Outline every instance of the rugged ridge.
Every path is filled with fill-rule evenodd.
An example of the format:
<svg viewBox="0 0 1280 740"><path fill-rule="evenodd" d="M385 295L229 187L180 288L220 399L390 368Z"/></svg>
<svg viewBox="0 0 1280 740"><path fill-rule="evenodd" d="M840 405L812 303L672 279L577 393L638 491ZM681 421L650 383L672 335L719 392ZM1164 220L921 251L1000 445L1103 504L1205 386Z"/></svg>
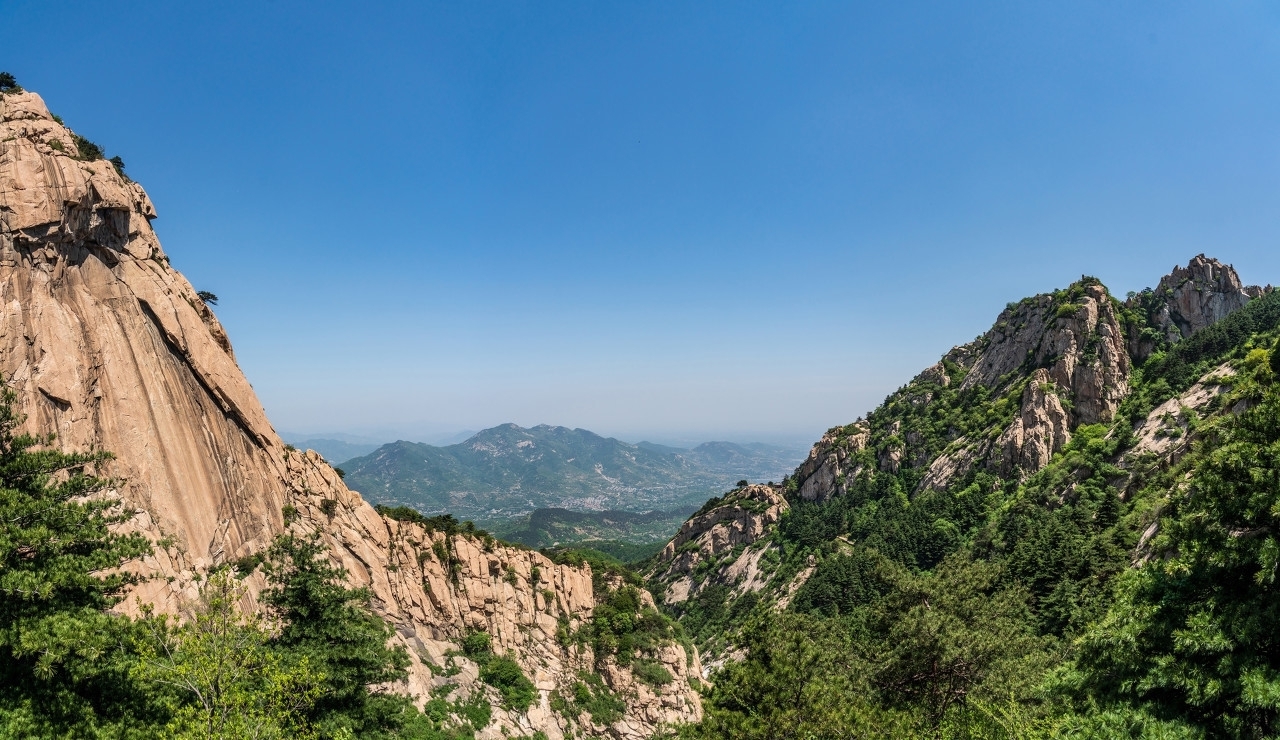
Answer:
<svg viewBox="0 0 1280 740"><path fill-rule="evenodd" d="M768 568L783 541L775 537L788 509L831 501L857 490L861 507L842 516L855 517L874 510L867 497L899 498L910 509L923 497L928 508L972 489L974 497L1010 489L1047 466L1085 425L1094 439L1100 426L1112 422L1129 396L1134 366L1236 313L1271 288L1245 287L1232 267L1200 254L1159 281L1159 286L1117 301L1097 279L1085 276L1067 288L1009 303L989 330L968 344L955 347L893 394L865 418L826 431L791 477L770 494L769 517L758 514L742 530L752 533L727 546L725 534L713 535L719 521L742 522L748 516L734 495L712 502L688 522L649 567L651 586L678 615L732 614L743 596L755 591L774 608L784 608L814 570L814 559ZM1135 447L1116 463L1121 472L1135 466L1170 463L1186 450L1186 432L1197 411L1222 393L1221 385L1209 377L1134 423ZM716 663L733 647L720 633L699 637ZM837 537L824 546L840 552L853 550L855 542ZM796 529L787 541L812 536ZM684 605L700 594L707 594L702 604ZM1231 374L1230 366L1215 371L1219 378ZM848 519L834 528L862 526ZM883 540L881 546L906 547Z"/></svg>
<svg viewBox="0 0 1280 740"><path fill-rule="evenodd" d="M589 648L564 647L554 639L559 619L575 625L590 619L595 602L590 568L554 564L542 555L462 535L449 536L381 517L315 453L301 453L282 443L238 365L224 329L187 280L171 267L150 224L157 214L145 191L104 160L79 160L73 133L52 117L38 94L0 94L0 298L0 372L17 393L31 433L57 432L59 446L72 450L107 449L117 456L107 472L123 481L115 494L135 515L128 525L155 543L155 553L133 567L151 577L135 591L127 609L145 601L175 613L197 594L197 580L213 566L259 552L287 526L320 533L357 585L369 585L377 612L392 622L414 660L405 690L424 700L432 686L448 681L461 683L463 693L492 690L477 681L475 666L458 657L465 669L454 679L432 673L468 630L488 630L498 651L510 650L540 690L540 704L522 715L495 710L495 721L481 736L542 732L562 738L568 723L549 709L549 694L595 663ZM677 679L657 694L633 680L629 671L605 661L605 679L627 701L627 713L613 727L596 730L614 737L645 737L662 723L694 720L702 710L686 678L698 663L673 643L657 657ZM251 608L263 581L255 574L245 606ZM298 512L291 526L283 519L286 506Z"/></svg>

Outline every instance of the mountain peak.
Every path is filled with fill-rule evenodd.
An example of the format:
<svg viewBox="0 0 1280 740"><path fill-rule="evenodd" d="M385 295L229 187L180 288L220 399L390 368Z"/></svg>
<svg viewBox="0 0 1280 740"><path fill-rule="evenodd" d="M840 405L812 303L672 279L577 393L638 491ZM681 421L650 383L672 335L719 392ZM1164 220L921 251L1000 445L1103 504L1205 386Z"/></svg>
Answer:
<svg viewBox="0 0 1280 740"><path fill-rule="evenodd" d="M1160 341L1171 343L1181 340L1219 321L1270 290L1257 286L1245 286L1233 266L1201 253L1192 258L1185 267L1175 265L1170 273L1161 278L1155 290L1148 289L1128 296L1125 307L1141 312L1148 325L1145 332L1130 333L1129 350L1136 360L1143 360L1154 351Z"/></svg>

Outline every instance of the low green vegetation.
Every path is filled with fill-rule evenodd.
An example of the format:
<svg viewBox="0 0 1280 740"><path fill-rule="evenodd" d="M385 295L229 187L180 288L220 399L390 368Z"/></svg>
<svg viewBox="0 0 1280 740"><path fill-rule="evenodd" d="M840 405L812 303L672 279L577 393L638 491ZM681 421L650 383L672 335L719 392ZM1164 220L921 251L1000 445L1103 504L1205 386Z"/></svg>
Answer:
<svg viewBox="0 0 1280 740"><path fill-rule="evenodd" d="M629 666L638 655L652 655L663 644L677 638L677 628L671 620L654 608L643 603L640 589L632 585L623 585L609 592L602 600L597 590L597 603L591 619L578 633L577 639L591 645L597 664L611 657L621 666Z"/></svg>
<svg viewBox="0 0 1280 740"><path fill-rule="evenodd" d="M430 701L424 714L407 698L378 688L403 678L409 658L401 648L387 648L390 627L370 611L368 591L348 587L346 571L332 565L318 540L290 533L280 535L266 552L210 574L188 618L177 620L144 610L137 620L107 611L136 579L121 567L151 551L141 536L117 533L113 526L129 518L109 492L119 484L94 473L110 457L107 453L69 454L58 451L53 438L19 435L14 393L6 389L0 399L0 650L0 738L413 738L421 740L461 740L488 723L476 702ZM262 569L267 581L264 615L246 615L238 607L243 586L236 569ZM496 680L518 685L499 672Z"/></svg>
<svg viewBox="0 0 1280 740"><path fill-rule="evenodd" d="M703 647L722 652L733 646L745 654L712 676L704 722L678 731L685 738L863 737L1010 738L1262 738L1280 735L1280 650L1276 644L1280 540L1274 521L1280 506L1280 296L1270 292L1219 323L1175 344L1153 340L1154 352L1131 375L1132 390L1113 423L1077 427L1070 443L1043 469L1019 482L978 467L942 491L919 490L919 465L882 466L877 458L896 448L905 464L989 435L1009 419L1022 388L1013 376L995 394L954 389L918 380L846 434L871 431L860 474L841 481L844 493L824 502L803 502L793 481L786 481L791 508L762 546L779 555L766 569L771 583L759 594L743 594L712 578L686 602L665 607ZM1170 414L1162 437L1186 446L1171 459L1137 451L1134 424L1225 362L1236 368L1219 379L1225 393L1198 410ZM807 577L781 613L772 601L802 571ZM1068 312L1076 297L1068 290L1055 297L1053 320ZM1125 321L1145 321L1142 301L1134 300Z"/></svg>
<svg viewBox="0 0 1280 740"><path fill-rule="evenodd" d="M536 548L589 548L604 552L626 563L644 560L659 551L693 511L695 507L684 507L668 511L654 511L643 513L620 511L583 512L557 508L540 508L528 515L492 524L495 534L504 540Z"/></svg>
<svg viewBox="0 0 1280 740"><path fill-rule="evenodd" d="M492 652L490 635L483 632L475 632L464 638L462 645L464 654L477 663L481 680L498 690L504 708L525 711L535 702L537 693L534 685L523 672L519 665L510 655L498 656Z"/></svg>
<svg viewBox="0 0 1280 740"><path fill-rule="evenodd" d="M578 720L585 712L595 724L607 727L621 717L626 707L625 703L607 686L598 674L587 672L580 672L567 691L558 690L552 693L550 704L553 710L569 719Z"/></svg>

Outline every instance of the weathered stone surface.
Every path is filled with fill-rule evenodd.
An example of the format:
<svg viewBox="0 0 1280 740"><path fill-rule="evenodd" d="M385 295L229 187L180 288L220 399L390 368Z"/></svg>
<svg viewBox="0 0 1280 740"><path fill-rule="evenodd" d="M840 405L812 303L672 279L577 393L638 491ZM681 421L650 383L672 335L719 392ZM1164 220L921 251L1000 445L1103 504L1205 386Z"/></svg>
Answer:
<svg viewBox="0 0 1280 740"><path fill-rule="evenodd" d="M1241 308L1252 298L1261 295L1262 289L1256 286L1245 287L1233 267L1201 254L1193 258L1186 267L1175 266L1171 273L1162 278L1155 291L1156 295L1163 300L1164 305L1157 319L1170 342L1190 336Z"/></svg>
<svg viewBox="0 0 1280 740"><path fill-rule="evenodd" d="M982 384L993 389L1001 387L1023 367L1048 368L1050 378L1068 395L1074 406L1072 425L1108 421L1128 391L1130 364L1116 308L1103 285L1093 284L1085 287L1078 304L1061 304L1050 295L1042 295L1014 304L1001 313L995 326L978 341L978 354L971 371L963 382L964 387ZM1066 306L1076 307L1069 314L1059 315Z"/></svg>
<svg viewBox="0 0 1280 740"><path fill-rule="evenodd" d="M1047 371L1039 368L1032 376L1023 394L1020 415L995 442L1001 453L999 472L1006 477L1018 477L1046 466L1053 455L1067 444L1071 437L1069 420Z"/></svg>
<svg viewBox="0 0 1280 740"><path fill-rule="evenodd" d="M319 532L356 586L369 586L376 610L396 626L397 638L414 656L409 679L401 689L424 701L440 679L429 672L469 629L484 629L493 635L495 651L511 651L541 691L541 704L520 717L498 710L484 737L543 730L552 738L564 737L565 721L547 709L549 693L595 663L589 651L562 647L555 639L558 616L575 626L590 618L595 604L590 569L555 565L538 553L486 544L479 538L426 533L419 525L386 520L346 485L318 454L289 449L277 435L237 362L219 321L184 277L171 268L150 223L156 211L142 187L121 177L109 162L76 160L70 131L52 119L39 95L0 95L0 342L0 372L18 394L29 432L57 432L59 444L69 450L108 449L117 455L107 472L125 481L115 494L134 517L126 526L155 542L154 553L132 567L150 577L122 607L133 610L140 601L177 613L198 593L198 578L214 565L263 550L284 527L284 506L297 509L296 529ZM617 689L628 692L627 730L601 729L616 738L651 734L658 724L695 720L702 710L686 678L699 670L687 667L683 648L673 644L658 657L677 680L659 692L634 691L628 672L620 670ZM473 665L450 681L463 680L462 693L493 690L478 682ZM251 608L264 583L255 574L244 606ZM442 545L458 567L439 562L433 545Z"/></svg>
<svg viewBox="0 0 1280 740"><path fill-rule="evenodd" d="M672 540L668 542L657 558L659 565L654 577L670 583L664 598L667 603L679 603L688 598L694 585L690 575L700 562L717 557L739 546L749 546L767 534L789 507L778 486L751 485L727 495L724 501L708 511L695 515L685 522Z"/></svg>
<svg viewBox="0 0 1280 740"><path fill-rule="evenodd" d="M842 481L857 475L861 471L855 464L851 469L850 464L854 457L865 448L870 437L869 429L865 423L860 422L848 427L836 427L827 431L811 450L806 460L800 465L795 474L795 479L800 482L799 494L805 501L824 501L844 491Z"/></svg>

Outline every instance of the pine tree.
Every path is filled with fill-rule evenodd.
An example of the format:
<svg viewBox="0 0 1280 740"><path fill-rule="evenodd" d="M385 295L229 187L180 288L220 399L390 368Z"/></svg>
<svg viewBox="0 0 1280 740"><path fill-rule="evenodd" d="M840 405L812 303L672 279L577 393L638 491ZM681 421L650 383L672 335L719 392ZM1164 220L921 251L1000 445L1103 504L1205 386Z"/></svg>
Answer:
<svg viewBox="0 0 1280 740"><path fill-rule="evenodd" d="M0 728L25 728L18 732L28 736L71 732L102 720L129 723L145 712L133 703L125 649L133 623L106 611L137 578L119 570L121 565L150 551L142 535L113 533L110 526L130 518L110 492L120 484L97 473L112 456L107 452L67 453L54 448L54 435L39 437L16 433L24 419L15 408L16 394L6 387L0 394Z"/></svg>
<svg viewBox="0 0 1280 740"><path fill-rule="evenodd" d="M361 737L377 737L392 734L415 712L404 697L370 688L404 679L409 660L405 650L386 646L394 632L387 623L369 610L369 590L346 587L347 572L329 561L325 547L316 535L306 537L291 532L277 537L263 566L271 586L263 596L282 626L279 635L271 642L274 647L308 660L317 672L323 674L322 692L312 711L312 721L326 733L335 733L345 727Z"/></svg>

